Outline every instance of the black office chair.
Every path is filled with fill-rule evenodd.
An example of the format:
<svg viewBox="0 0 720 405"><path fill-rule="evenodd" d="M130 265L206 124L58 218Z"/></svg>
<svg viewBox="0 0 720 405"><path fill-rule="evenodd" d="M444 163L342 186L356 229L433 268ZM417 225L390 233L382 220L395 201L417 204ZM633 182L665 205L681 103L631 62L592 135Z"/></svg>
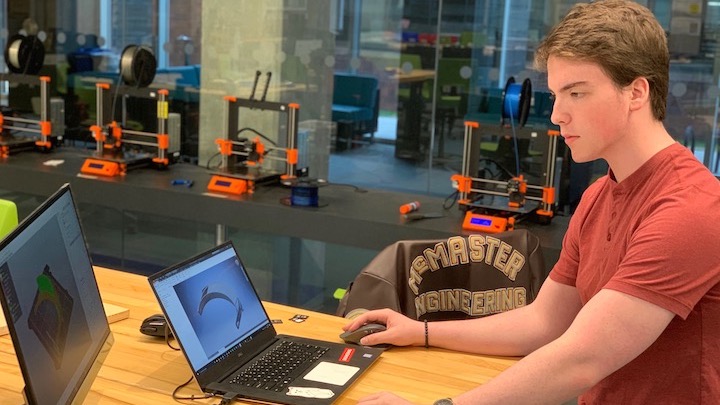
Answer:
<svg viewBox="0 0 720 405"><path fill-rule="evenodd" d="M437 157L442 158L444 154L444 144L446 137L450 137L457 119L464 117L467 112L467 106L470 82L470 78L463 75L463 69L468 69L471 65L471 60L464 58L441 58L438 63L438 69L436 77L437 81L436 110L437 108L436 123L436 132L438 135L438 150Z"/></svg>

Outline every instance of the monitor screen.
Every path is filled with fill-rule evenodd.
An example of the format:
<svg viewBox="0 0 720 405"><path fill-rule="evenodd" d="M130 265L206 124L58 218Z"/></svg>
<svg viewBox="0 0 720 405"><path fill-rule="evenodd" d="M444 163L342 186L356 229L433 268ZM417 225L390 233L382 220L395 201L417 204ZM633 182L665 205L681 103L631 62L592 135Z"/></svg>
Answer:
<svg viewBox="0 0 720 405"><path fill-rule="evenodd" d="M0 299L18 360L25 383L24 395L28 404L68 404L82 401L112 343L112 338L69 185L64 185L14 229L0 244Z"/></svg>

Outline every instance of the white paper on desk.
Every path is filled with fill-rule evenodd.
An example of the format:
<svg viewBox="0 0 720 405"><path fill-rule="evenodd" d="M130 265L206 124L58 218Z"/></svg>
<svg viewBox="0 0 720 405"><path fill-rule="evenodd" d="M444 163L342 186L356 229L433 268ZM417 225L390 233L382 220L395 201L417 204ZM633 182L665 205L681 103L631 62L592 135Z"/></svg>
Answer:
<svg viewBox="0 0 720 405"><path fill-rule="evenodd" d="M350 366L327 362L321 362L303 378L307 380L343 386L359 371L359 367Z"/></svg>
<svg viewBox="0 0 720 405"><path fill-rule="evenodd" d="M49 166L58 166L64 163L64 160L60 159L53 159L43 162L44 165Z"/></svg>

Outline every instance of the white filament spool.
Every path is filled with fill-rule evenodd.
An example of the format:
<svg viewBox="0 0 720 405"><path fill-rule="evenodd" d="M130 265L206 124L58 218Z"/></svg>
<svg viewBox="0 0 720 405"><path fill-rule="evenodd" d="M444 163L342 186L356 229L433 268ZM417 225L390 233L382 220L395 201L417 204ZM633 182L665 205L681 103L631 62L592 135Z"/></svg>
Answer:
<svg viewBox="0 0 720 405"><path fill-rule="evenodd" d="M38 73L43 66L45 53L43 44L37 36L26 36L18 34L11 37L8 41L4 51L5 62L8 68L12 73L27 74L33 75Z"/></svg>
<svg viewBox="0 0 720 405"><path fill-rule="evenodd" d="M8 63L16 69L21 69L20 60L19 53L20 55L20 50L22 43L22 38L18 38L11 43L8 47Z"/></svg>

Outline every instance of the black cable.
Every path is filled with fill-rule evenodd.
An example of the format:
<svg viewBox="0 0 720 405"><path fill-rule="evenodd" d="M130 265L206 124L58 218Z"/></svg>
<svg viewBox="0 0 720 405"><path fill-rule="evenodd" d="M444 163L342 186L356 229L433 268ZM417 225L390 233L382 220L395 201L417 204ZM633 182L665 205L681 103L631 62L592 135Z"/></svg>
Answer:
<svg viewBox="0 0 720 405"><path fill-rule="evenodd" d="M241 132L248 131L252 132L261 137L274 146L278 145L273 141L253 128L247 127L246 127L239 130L238 130L236 135L240 135Z"/></svg>
<svg viewBox="0 0 720 405"><path fill-rule="evenodd" d="M512 113L512 109L510 109L510 119L512 134L514 145L514 151L516 170L516 175L512 177L516 177L520 175L520 170L519 151L518 140L514 120Z"/></svg>
<svg viewBox="0 0 720 405"><path fill-rule="evenodd" d="M176 402L180 402L182 400L192 400L205 399L210 398L214 396L214 394L205 393L204 392L202 396L198 395L182 396L177 395L178 391L192 382L193 378L192 375L187 381L177 386L172 393L172 397Z"/></svg>
<svg viewBox="0 0 720 405"><path fill-rule="evenodd" d="M35 47L36 43L40 43L40 46L44 46L37 36L33 35L31 35L32 39L31 50L28 54L26 59L26 63L23 69L23 74L28 74L28 70L30 69L31 59L33 55L32 49Z"/></svg>
<svg viewBox="0 0 720 405"><path fill-rule="evenodd" d="M355 192L361 193L365 193L369 191L352 184L342 183L333 183L325 181L319 181L320 184L324 184L330 186L337 186L353 188Z"/></svg>
<svg viewBox="0 0 720 405"><path fill-rule="evenodd" d="M170 330L169 326L166 325L164 329L164 334L165 342L167 345L167 346L176 351L180 351L182 349L179 347L175 347L171 345L170 340Z"/></svg>
<svg viewBox="0 0 720 405"><path fill-rule="evenodd" d="M222 153L218 152L217 153L209 158L206 164L206 169L208 170L212 170L210 167L210 162L211 164L212 160L219 156Z"/></svg>
<svg viewBox="0 0 720 405"><path fill-rule="evenodd" d="M515 177L512 172L505 167L497 161L489 158L482 158L478 161L481 163L488 162L493 164L496 166L510 178L511 178ZM499 174L496 174L492 176L493 179L498 180L500 179ZM487 168L487 166L484 167Z"/></svg>
<svg viewBox="0 0 720 405"><path fill-rule="evenodd" d="M187 396L178 396L177 394L179 390L191 383L193 377L191 376L186 382L179 385L175 388L172 394L172 398L177 402L181 400L189 400L206 399L214 396L213 394L203 393L202 396L193 395ZM169 327L165 326L165 341L168 346L172 349L177 351L182 350L178 347L175 347L170 344L169 331Z"/></svg>
<svg viewBox="0 0 720 405"><path fill-rule="evenodd" d="M446 198L443 203L443 210L447 210L453 207L455 204L457 200L459 195L459 192L460 191L456 190L447 197ZM449 204L448 206L448 202L449 200Z"/></svg>
<svg viewBox="0 0 720 405"><path fill-rule="evenodd" d="M121 65L120 72L117 81L114 95L112 96L111 111L111 121L117 122L115 112L116 107L117 99L119 95L120 86L122 82L123 72L123 66L122 62ZM100 105L104 104L103 100L100 100ZM100 125L104 125L104 123L100 123Z"/></svg>

